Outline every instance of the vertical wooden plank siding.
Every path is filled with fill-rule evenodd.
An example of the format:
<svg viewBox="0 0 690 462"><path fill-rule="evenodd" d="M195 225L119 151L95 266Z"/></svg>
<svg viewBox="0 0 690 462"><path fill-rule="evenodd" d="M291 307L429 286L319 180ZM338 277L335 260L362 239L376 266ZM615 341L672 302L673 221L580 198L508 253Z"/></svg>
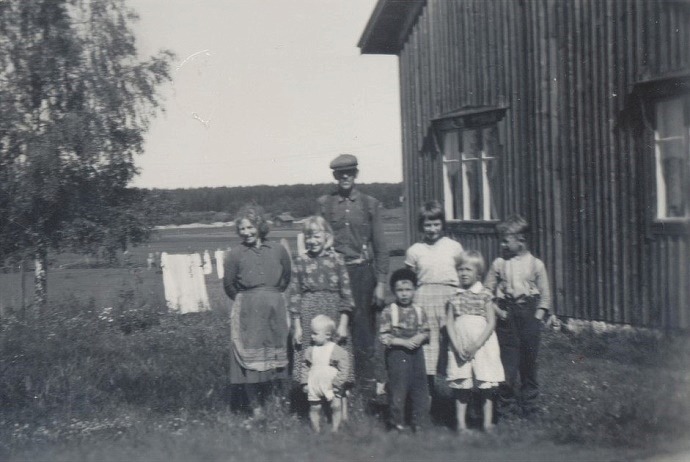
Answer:
<svg viewBox="0 0 690 462"><path fill-rule="evenodd" d="M553 283L559 312L567 316L681 329L690 329L689 244L687 235L650 234L650 198L655 194L647 136L626 125L627 102L634 83L690 67L690 4L686 2L631 0L534 0L428 0L399 53L405 188L408 244L419 238L415 212L425 200L443 198L442 155L420 152L432 119L466 106L509 106L502 124L501 190L497 192L501 218L519 212L532 223L534 252L545 261ZM490 262L499 252L491 223L451 222L449 231L467 247L480 250Z"/></svg>

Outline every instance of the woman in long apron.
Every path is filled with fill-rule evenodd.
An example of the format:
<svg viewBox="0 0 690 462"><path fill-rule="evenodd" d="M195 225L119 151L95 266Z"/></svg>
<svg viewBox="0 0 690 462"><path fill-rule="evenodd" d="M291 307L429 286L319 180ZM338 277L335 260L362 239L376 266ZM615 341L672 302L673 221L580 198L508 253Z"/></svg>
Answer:
<svg viewBox="0 0 690 462"><path fill-rule="evenodd" d="M232 249L225 264L224 285L225 292L233 301L230 320L231 328L230 383L242 385L255 418L263 415L263 400L267 385L279 379L287 379L288 356L287 351L289 329L283 292L289 284L291 272L290 256L282 245L266 239L269 229L261 207L255 206L244 206L238 214L235 223L237 232L243 243Z"/></svg>

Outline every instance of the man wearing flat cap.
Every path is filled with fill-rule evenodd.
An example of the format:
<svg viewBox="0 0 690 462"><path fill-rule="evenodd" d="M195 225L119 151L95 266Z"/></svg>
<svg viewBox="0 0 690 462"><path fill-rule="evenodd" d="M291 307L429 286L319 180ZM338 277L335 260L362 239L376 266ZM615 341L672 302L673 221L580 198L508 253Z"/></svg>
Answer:
<svg viewBox="0 0 690 462"><path fill-rule="evenodd" d="M351 326L357 381L365 393L374 393L376 378L380 376L379 365L376 356L376 324L377 306L382 307L384 300L386 279L389 267L389 255L385 240L380 210L382 205L378 200L359 191L354 187L358 172L358 162L356 156L349 154L340 154L329 164L337 183L337 192L318 198L318 211L332 226L334 233L334 249L344 257L347 267L355 304Z"/></svg>

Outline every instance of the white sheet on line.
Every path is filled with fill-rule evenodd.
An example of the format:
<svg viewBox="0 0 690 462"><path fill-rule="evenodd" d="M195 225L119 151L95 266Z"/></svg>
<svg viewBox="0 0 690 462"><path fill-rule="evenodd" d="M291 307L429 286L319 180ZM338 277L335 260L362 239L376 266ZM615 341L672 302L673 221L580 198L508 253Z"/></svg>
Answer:
<svg viewBox="0 0 690 462"><path fill-rule="evenodd" d="M197 254L171 254L163 253L161 257L161 264L163 272L163 278L166 303L171 310L181 313L197 312L210 310L210 304L203 271L201 256Z"/></svg>

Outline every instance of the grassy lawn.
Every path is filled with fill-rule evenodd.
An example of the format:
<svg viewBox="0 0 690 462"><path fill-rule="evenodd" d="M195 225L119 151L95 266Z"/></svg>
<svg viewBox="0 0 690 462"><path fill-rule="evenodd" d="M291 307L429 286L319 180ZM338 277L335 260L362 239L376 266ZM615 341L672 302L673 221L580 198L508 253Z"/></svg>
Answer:
<svg viewBox="0 0 690 462"><path fill-rule="evenodd" d="M132 321L132 312L109 322L82 306L58 307L33 323L5 322L0 333L0 406L0 460L371 460L653 460L663 452L689 450L690 419L690 340L685 337L660 337L646 333L597 333L590 329L580 333L545 331L540 361L542 386L541 415L529 421L515 417L501 421L495 434L458 438L450 427L436 425L418 434L395 434L387 432L381 419L363 412L363 407L354 399L351 420L340 434L315 436L309 432L306 419L288 411L286 399L275 398L269 405L268 419L260 424L246 423L246 415L234 405L227 383L227 317L219 312L179 315L140 313L142 323Z"/></svg>

